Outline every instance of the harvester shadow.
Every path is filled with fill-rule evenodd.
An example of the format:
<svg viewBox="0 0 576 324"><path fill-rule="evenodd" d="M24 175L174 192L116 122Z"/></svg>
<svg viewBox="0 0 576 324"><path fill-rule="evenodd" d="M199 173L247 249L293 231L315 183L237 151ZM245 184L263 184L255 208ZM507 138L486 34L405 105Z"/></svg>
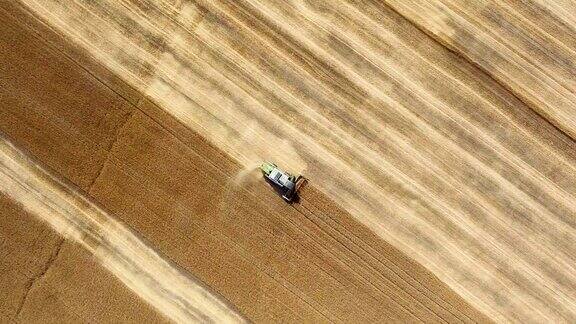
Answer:
<svg viewBox="0 0 576 324"><path fill-rule="evenodd" d="M268 178L264 177L264 179L268 184L278 195L281 198L287 203L290 205L297 203L299 203L301 198L300 199L299 191L303 189L307 184L308 183L307 179L303 179L301 184L294 194L292 200L288 201L282 198L285 193L281 188Z"/></svg>

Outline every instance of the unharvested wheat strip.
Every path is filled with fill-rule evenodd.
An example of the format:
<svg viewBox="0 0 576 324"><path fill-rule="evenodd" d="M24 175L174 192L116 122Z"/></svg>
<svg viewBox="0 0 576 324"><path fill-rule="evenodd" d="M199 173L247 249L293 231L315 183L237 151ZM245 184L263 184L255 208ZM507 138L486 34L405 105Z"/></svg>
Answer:
<svg viewBox="0 0 576 324"><path fill-rule="evenodd" d="M5 139L0 137L0 190L15 201L21 204L28 211L43 220L64 237L78 242L92 253L110 272L121 280L125 285L167 317L176 322L220 322L237 323L244 322L243 317L200 284L165 260L127 228L68 185L61 183L32 161Z"/></svg>

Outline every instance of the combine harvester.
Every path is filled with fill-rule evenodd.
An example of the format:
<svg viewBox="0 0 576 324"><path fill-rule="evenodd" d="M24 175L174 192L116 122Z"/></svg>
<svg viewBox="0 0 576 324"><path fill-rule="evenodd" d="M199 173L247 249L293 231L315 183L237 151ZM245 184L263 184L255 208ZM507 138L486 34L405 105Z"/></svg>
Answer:
<svg viewBox="0 0 576 324"><path fill-rule="evenodd" d="M291 203L297 200L298 195L298 191L306 179L300 175L296 177L280 169L273 163L269 162L264 162L260 167L263 173L266 180L273 185L276 189L281 195L286 202Z"/></svg>

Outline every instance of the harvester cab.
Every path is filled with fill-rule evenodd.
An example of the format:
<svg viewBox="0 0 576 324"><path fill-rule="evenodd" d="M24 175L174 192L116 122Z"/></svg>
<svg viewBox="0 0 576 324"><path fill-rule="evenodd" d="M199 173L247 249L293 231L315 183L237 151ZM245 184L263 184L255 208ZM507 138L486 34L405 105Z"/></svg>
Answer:
<svg viewBox="0 0 576 324"><path fill-rule="evenodd" d="M281 195L284 200L290 203L294 201L297 196L298 191L301 186L305 180L302 176L294 176L280 169L273 163L265 162L260 167L263 173L265 178L273 185Z"/></svg>

